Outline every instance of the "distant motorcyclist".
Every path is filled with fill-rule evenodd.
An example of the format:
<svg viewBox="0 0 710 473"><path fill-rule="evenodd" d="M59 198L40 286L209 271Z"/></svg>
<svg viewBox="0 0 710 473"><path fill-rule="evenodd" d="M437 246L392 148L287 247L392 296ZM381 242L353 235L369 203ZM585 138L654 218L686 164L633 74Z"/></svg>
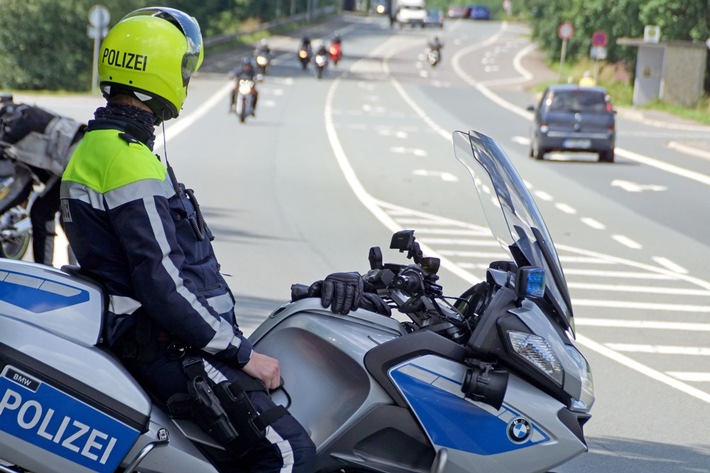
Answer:
<svg viewBox="0 0 710 473"><path fill-rule="evenodd" d="M427 57L428 61L433 68L441 61L441 50L443 47L443 43L440 42L438 36L434 36L427 44Z"/></svg>
<svg viewBox="0 0 710 473"><path fill-rule="evenodd" d="M439 51L440 54L442 47L443 49L443 43L441 43L438 37L439 36L434 36L428 43L428 48L433 51Z"/></svg>
<svg viewBox="0 0 710 473"><path fill-rule="evenodd" d="M256 63L258 74L260 74L257 79L261 79L261 76L265 75L271 60L271 50L268 45L266 39L262 39L258 47L254 49L253 56L254 60Z"/></svg>
<svg viewBox="0 0 710 473"><path fill-rule="evenodd" d="M297 51L297 56L301 64L303 70L305 70L308 64L311 61L312 53L311 39L307 36L304 36L300 45Z"/></svg>
<svg viewBox="0 0 710 473"><path fill-rule="evenodd" d="M332 37L330 46L328 50L331 61L337 66L338 62L342 59L342 42L340 37L336 32Z"/></svg>
<svg viewBox="0 0 710 473"><path fill-rule="evenodd" d="M236 97L238 92L239 80L246 79L254 82L253 88L252 86L253 106L254 117L258 98L258 92L256 89L256 83L255 79L256 75L256 71L249 57L244 57L241 61L240 66L235 69L229 75L234 79L235 83L231 93L230 112L234 111L236 106Z"/></svg>
<svg viewBox="0 0 710 473"><path fill-rule="evenodd" d="M320 79L322 78L329 61L329 54L328 50L324 41L321 41L319 45L317 50L312 59L315 67L316 76Z"/></svg>
<svg viewBox="0 0 710 473"><path fill-rule="evenodd" d="M269 47L266 39L262 39L260 42L259 46L255 49L254 54L255 57L260 54L263 54L270 57L271 53L270 47Z"/></svg>
<svg viewBox="0 0 710 473"><path fill-rule="evenodd" d="M312 53L312 46L310 38L307 36L303 36L300 48L307 50L310 56Z"/></svg>

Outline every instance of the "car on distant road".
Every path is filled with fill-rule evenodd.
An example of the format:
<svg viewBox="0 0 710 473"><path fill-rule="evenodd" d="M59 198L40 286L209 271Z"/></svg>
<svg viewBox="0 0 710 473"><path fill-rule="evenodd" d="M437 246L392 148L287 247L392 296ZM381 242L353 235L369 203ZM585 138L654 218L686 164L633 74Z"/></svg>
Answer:
<svg viewBox="0 0 710 473"><path fill-rule="evenodd" d="M579 152L597 153L599 162L614 162L615 136L616 136L615 121L616 112L606 89L598 86L581 86L574 84L559 84L548 86L537 106L529 106L528 110L534 113L530 136L530 157L542 160L545 154L552 151Z"/></svg>
<svg viewBox="0 0 710 473"><path fill-rule="evenodd" d="M371 11L376 14L380 15L389 14L390 12L390 4L388 0L373 0L371 7Z"/></svg>
<svg viewBox="0 0 710 473"><path fill-rule="evenodd" d="M490 11L488 7L484 5L470 5L468 8L468 18L475 20L491 20L491 15Z"/></svg>
<svg viewBox="0 0 710 473"><path fill-rule="evenodd" d="M467 8L461 5L453 5L448 7L447 16L450 18L466 18L468 13Z"/></svg>
<svg viewBox="0 0 710 473"><path fill-rule="evenodd" d="M432 26L440 28L443 28L444 21L444 17L442 9L426 9L426 15L424 21L424 26L427 27Z"/></svg>

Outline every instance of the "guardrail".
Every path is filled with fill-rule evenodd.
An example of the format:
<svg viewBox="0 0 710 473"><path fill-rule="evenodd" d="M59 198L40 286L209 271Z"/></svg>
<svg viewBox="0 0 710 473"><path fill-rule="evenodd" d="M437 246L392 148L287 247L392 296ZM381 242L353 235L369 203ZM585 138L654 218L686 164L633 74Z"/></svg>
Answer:
<svg viewBox="0 0 710 473"><path fill-rule="evenodd" d="M263 31L267 31L274 28L301 21L308 21L308 13L301 13L292 16L281 18L268 22L262 24L256 27L246 29L235 33L213 36L204 40L204 46L209 47L237 40L241 37L251 35ZM333 14L337 12L337 6L326 6L315 11L315 14L311 15L313 19L316 19Z"/></svg>

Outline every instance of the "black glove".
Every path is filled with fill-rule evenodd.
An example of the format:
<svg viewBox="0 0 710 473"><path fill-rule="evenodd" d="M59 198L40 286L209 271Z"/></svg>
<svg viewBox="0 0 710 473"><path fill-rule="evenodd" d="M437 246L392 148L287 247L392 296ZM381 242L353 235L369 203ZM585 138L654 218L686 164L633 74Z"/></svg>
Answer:
<svg viewBox="0 0 710 473"><path fill-rule="evenodd" d="M386 316L391 316L391 309L387 303L379 296L373 293L364 292L361 297L359 305L360 308Z"/></svg>
<svg viewBox="0 0 710 473"><path fill-rule="evenodd" d="M321 285L321 302L323 307L330 307L333 313L344 315L352 310L356 310L360 303L363 292L364 282L360 274L356 272L346 272L344 273L334 273L327 276L323 281Z"/></svg>

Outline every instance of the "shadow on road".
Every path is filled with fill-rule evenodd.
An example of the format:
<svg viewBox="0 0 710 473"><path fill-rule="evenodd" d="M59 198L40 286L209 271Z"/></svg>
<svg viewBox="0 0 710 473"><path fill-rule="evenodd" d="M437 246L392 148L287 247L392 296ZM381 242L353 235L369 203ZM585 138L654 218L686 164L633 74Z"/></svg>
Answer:
<svg viewBox="0 0 710 473"><path fill-rule="evenodd" d="M570 473L574 472L597 473L607 472L622 473L704 473L710 471L710 445L695 445L681 446L614 437L587 438L591 451L553 470L556 473Z"/></svg>

